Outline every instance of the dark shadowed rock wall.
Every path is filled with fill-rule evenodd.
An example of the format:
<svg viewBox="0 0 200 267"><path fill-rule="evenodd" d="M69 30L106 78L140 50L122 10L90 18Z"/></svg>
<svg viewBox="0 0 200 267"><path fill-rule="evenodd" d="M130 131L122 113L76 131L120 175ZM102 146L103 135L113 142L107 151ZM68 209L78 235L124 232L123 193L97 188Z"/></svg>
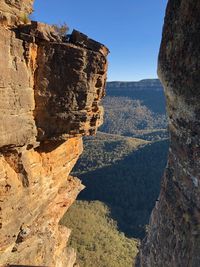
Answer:
<svg viewBox="0 0 200 267"><path fill-rule="evenodd" d="M140 266L145 267L200 267L200 0L169 0L167 8L159 57L159 63L158 70L159 76L164 86L167 103L167 108L169 119L170 142L169 157L162 184L160 196L152 213L148 233L146 238L143 242L140 254Z"/></svg>

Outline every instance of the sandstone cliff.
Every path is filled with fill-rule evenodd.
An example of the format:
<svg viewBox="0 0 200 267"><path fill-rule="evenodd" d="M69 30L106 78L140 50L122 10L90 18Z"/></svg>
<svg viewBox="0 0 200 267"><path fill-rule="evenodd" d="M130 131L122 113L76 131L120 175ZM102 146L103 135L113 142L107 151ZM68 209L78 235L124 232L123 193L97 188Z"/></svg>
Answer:
<svg viewBox="0 0 200 267"><path fill-rule="evenodd" d="M167 107L169 119L170 141L171 143L169 153L168 164L165 173L159 198L153 211L151 216L150 225L147 237L142 246L140 256L140 266L145 267L200 267L200 163L200 103L199 99L200 93L200 0L169 0L167 8L159 59L159 66L158 70L160 78L164 86L167 102Z"/></svg>
<svg viewBox="0 0 200 267"><path fill-rule="evenodd" d="M99 43L76 31L72 33L70 40L65 40L55 32L53 28L47 25L35 22L24 25L22 17L32 11L32 0L12 0L14 1L0 0L0 7L0 148L0 265L9 264L58 266L73 267L76 260L74 250L66 248L66 243L71 231L59 225L59 220L75 199L78 193L83 187L78 179L69 175L82 150L82 136L95 133L102 120L102 109L99 103L104 94L107 66L107 59L108 49Z"/></svg>

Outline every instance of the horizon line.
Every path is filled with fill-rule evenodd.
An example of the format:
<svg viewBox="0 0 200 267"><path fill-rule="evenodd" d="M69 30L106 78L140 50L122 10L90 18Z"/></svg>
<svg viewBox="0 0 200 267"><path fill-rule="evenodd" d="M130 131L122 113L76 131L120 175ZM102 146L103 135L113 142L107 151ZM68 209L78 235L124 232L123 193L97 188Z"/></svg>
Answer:
<svg viewBox="0 0 200 267"><path fill-rule="evenodd" d="M159 81L161 80L157 77L158 78L147 78L139 80L108 80L105 82L124 82L129 83L134 82L138 82L150 80L159 80Z"/></svg>

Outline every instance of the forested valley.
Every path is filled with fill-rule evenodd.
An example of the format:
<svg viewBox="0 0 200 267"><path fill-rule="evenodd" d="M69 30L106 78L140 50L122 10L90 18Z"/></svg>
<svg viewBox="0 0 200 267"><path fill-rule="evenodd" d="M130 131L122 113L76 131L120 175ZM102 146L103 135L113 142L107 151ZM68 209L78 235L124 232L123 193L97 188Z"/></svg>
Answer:
<svg viewBox="0 0 200 267"><path fill-rule="evenodd" d="M166 165L168 146L168 139L167 122L163 89L159 80L144 80L139 82L113 82L107 83L107 94L102 103L105 110L104 122L96 136L84 138L84 151L73 171L73 175L79 177L86 187L80 194L78 199L65 215L61 222L73 230L69 244L77 250L77 255L81 267L92 267L94 262L98 262L98 267L131 267L133 263L133 255L137 255L137 247L148 229L148 223L151 212L159 195L163 172Z"/></svg>

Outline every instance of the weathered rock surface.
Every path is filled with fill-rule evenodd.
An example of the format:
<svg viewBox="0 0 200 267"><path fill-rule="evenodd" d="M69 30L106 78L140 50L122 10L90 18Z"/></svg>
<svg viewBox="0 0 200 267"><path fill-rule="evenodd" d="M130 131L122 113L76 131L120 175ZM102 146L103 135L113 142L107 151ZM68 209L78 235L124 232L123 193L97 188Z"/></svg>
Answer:
<svg viewBox="0 0 200 267"><path fill-rule="evenodd" d="M32 9L33 1L35 0L0 0L0 24L7 25L11 25L22 24L28 20L28 15L32 12L33 8Z"/></svg>
<svg viewBox="0 0 200 267"><path fill-rule="evenodd" d="M37 131L34 119L33 112L35 108L34 91L33 92L34 82L33 72L31 67L27 66L24 56L24 50L23 41L16 38L14 32L10 30L0 26L0 102L0 119L1 123L0 128L0 147L7 146L22 146L28 144L34 144L36 140Z"/></svg>
<svg viewBox="0 0 200 267"><path fill-rule="evenodd" d="M200 93L200 44L199 40L200 34L200 4L199 0L169 0L166 15L162 41L159 58L159 67L158 72L165 89L169 119L170 140L171 142L168 163L165 173L159 198L153 211L151 217L149 230L147 236L142 245L140 256L140 266L145 267L200 267L200 156L200 103L199 99Z"/></svg>
<svg viewBox="0 0 200 267"><path fill-rule="evenodd" d="M104 46L75 31L72 35L76 34L77 39L84 39L84 44L75 40L63 42L63 38L57 34L51 26L36 22L26 25L19 23L21 14L32 10L32 1L1 1L0 10L1 14L0 23L0 128L0 265L9 264L57 266L73 267L76 259L74 250L65 247L71 230L59 225L59 221L83 187L78 179L69 175L82 150L82 136L95 133L102 120L102 109L99 103L104 94L107 66L106 57L109 51Z"/></svg>
<svg viewBox="0 0 200 267"><path fill-rule="evenodd" d="M19 153L12 151L3 154L0 159L0 166L1 174L0 173L1 210L0 264L7 263L29 265L66 266L64 264L67 254L64 257L64 251L70 230L58 225L60 219L66 210L72 203L83 186L78 179L69 176L70 171L76 162L82 150L82 142L81 138L72 138L61 144L55 143L53 147L51 143L41 146L36 150L25 150Z"/></svg>
<svg viewBox="0 0 200 267"><path fill-rule="evenodd" d="M68 136L94 134L97 128L102 122L102 109L99 105L99 101L104 95L105 82L107 66L106 58L102 53L69 43L54 43L50 42L38 46L38 56L39 58L38 67L35 73L35 79L36 83L35 90L35 99L37 104L35 110L37 127L41 129L38 137L40 141L47 138L64 138ZM54 72L51 71L53 68Z"/></svg>

